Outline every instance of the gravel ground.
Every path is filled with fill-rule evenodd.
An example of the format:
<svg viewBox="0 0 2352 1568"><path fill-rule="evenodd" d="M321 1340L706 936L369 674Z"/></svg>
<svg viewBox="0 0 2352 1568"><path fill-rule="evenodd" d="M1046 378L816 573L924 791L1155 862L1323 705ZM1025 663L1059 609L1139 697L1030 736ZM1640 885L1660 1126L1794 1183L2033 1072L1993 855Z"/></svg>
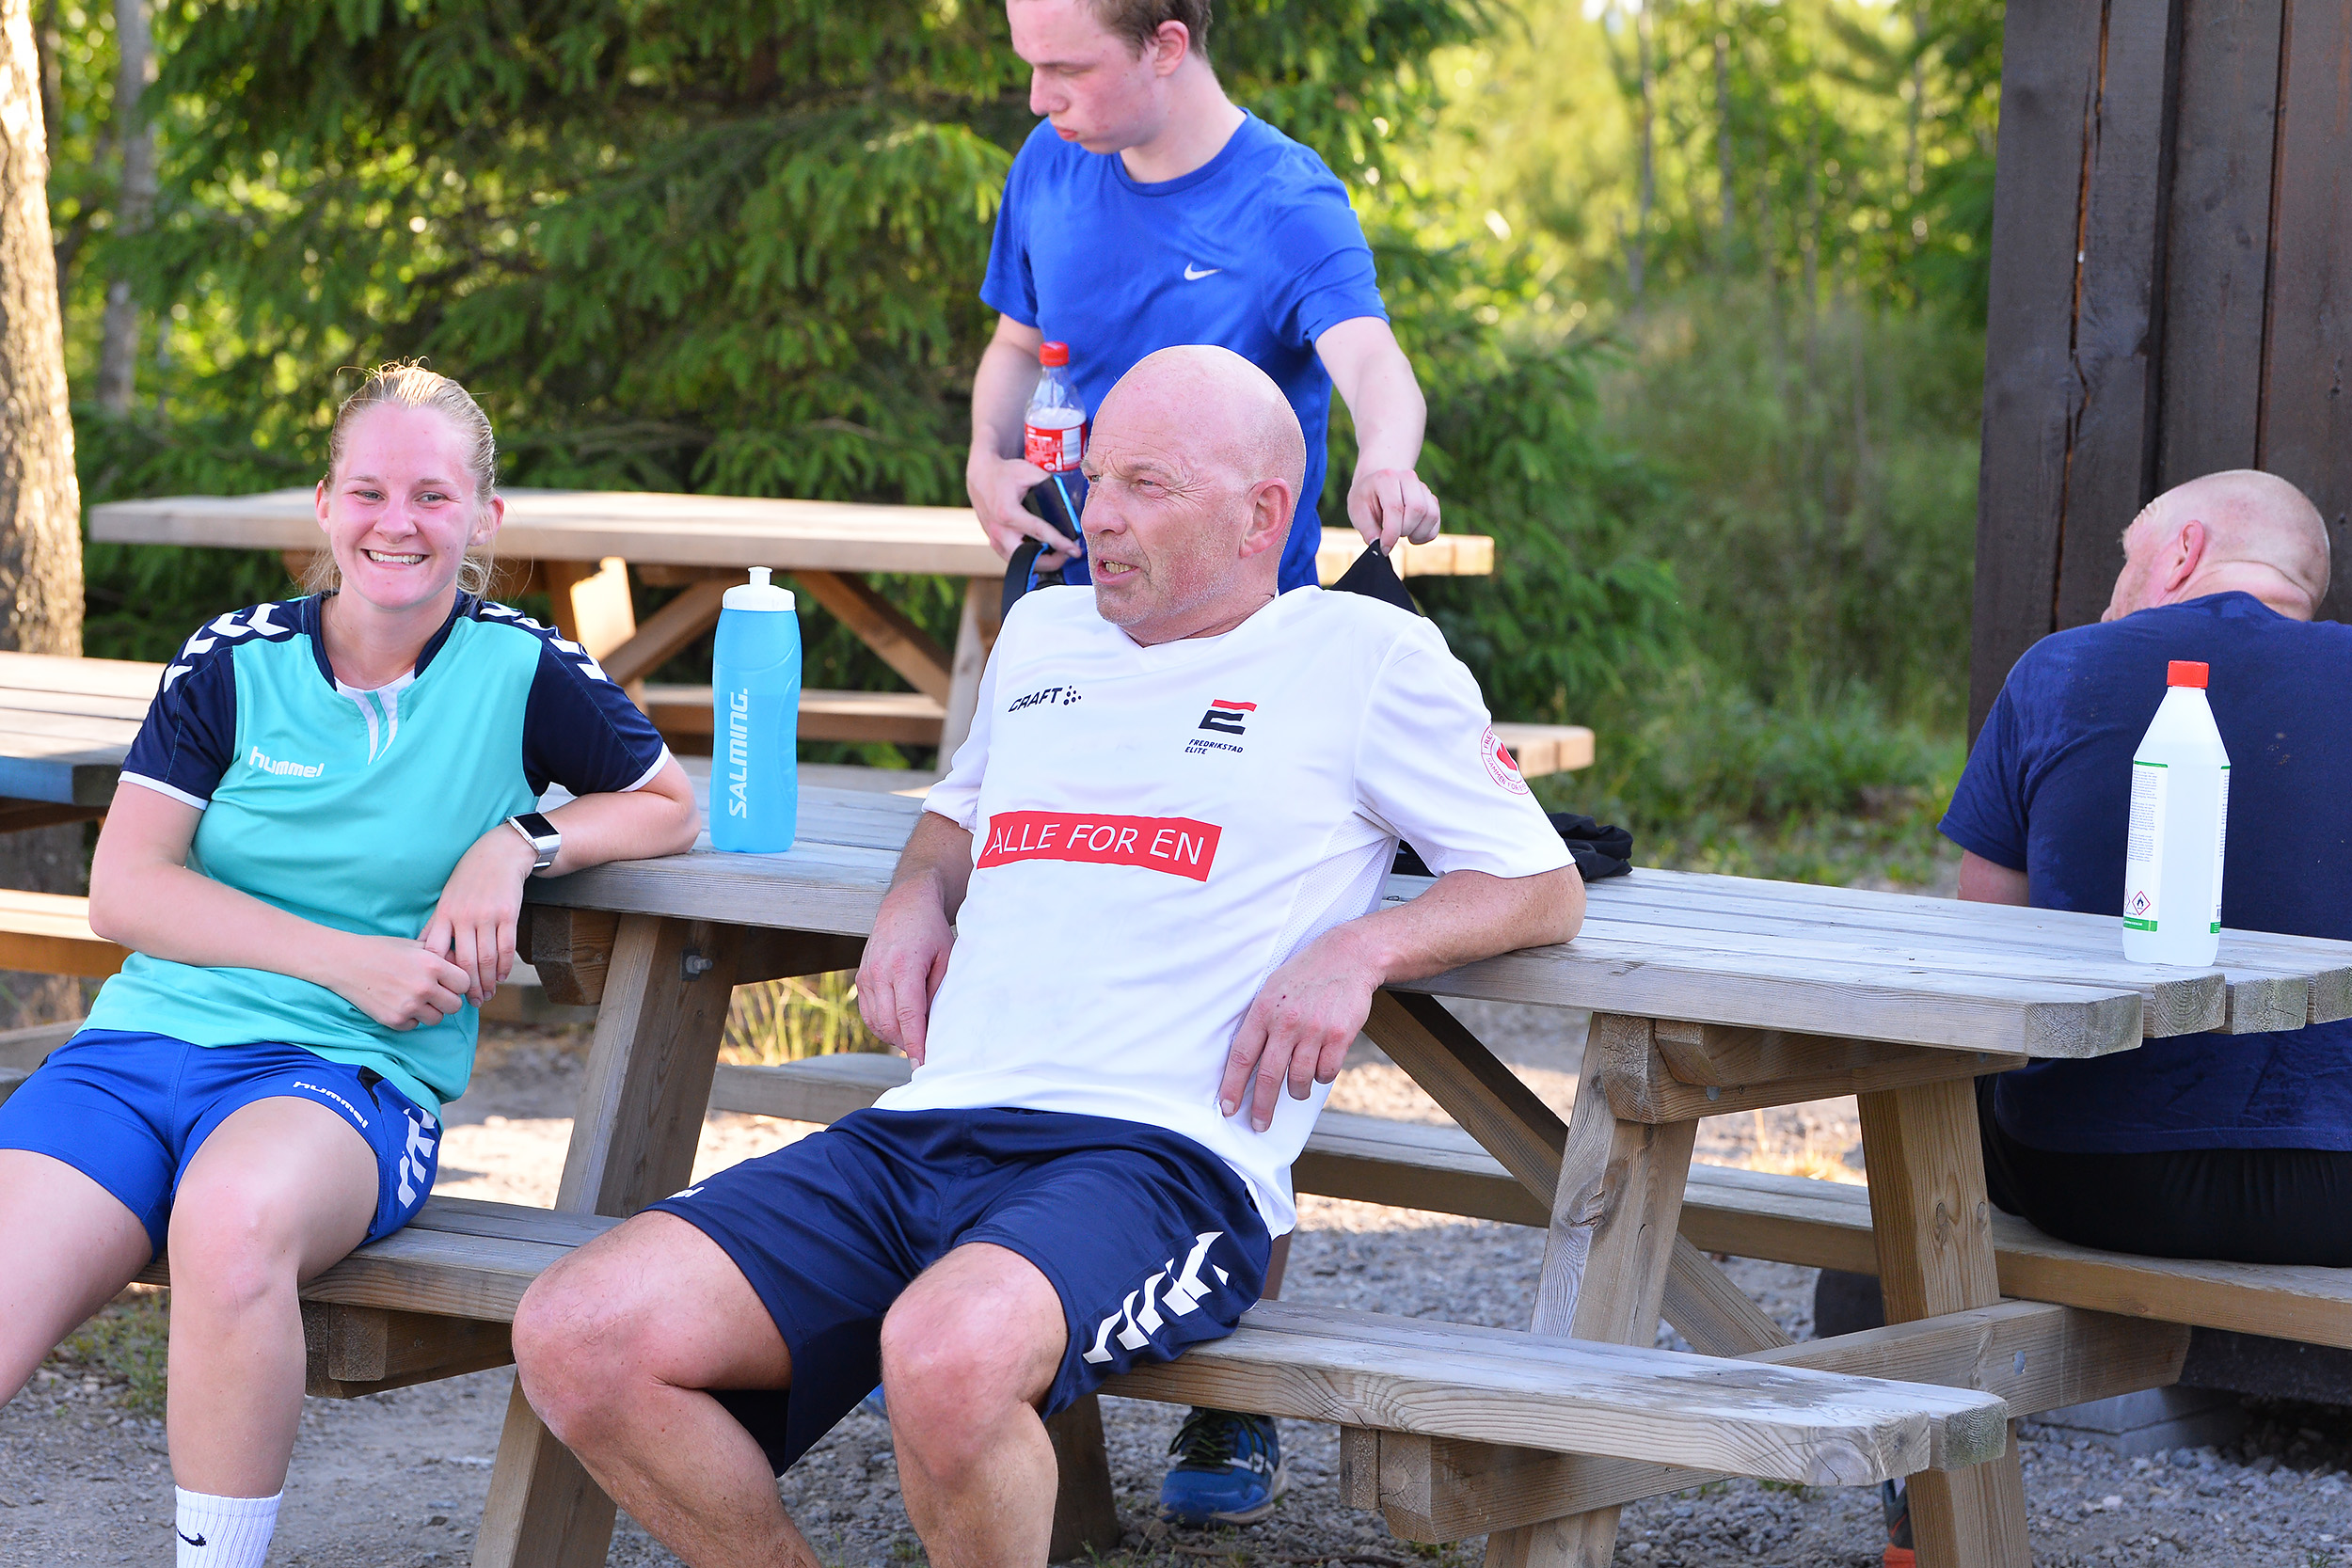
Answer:
<svg viewBox="0 0 2352 1568"><path fill-rule="evenodd" d="M2352 1411L2264 1402L2248 1434L2233 1446L2129 1460L2026 1426L2023 1457L2036 1561L2044 1564L2352 1564ZM512 1377L501 1370L351 1402L311 1401L305 1417L272 1563L334 1568L437 1568L469 1560ZM0 1565L164 1561L171 1495L160 1424L129 1412L121 1388L54 1363L0 1412ZM1522 1323L1542 1256L1536 1231L1308 1196L1285 1293L1294 1300L1506 1326ZM1380 1568L1470 1568L1484 1548L1477 1539L1432 1551L1393 1541L1376 1516L1339 1506L1335 1433L1309 1423L1281 1424L1293 1491L1271 1521L1242 1531L1169 1530L1152 1517L1166 1449L1182 1412L1141 1402L1106 1399L1103 1410L1125 1537L1120 1568L1206 1559L1267 1563L1359 1561ZM1655 1568L1728 1568L1732 1564L1876 1568L1883 1539L1875 1493L1729 1482L1627 1508L1615 1562ZM439 1191L533 1203L551 1199L568 1132L582 1041L562 1031L508 1031L487 1043L475 1091L452 1108ZM782 1481L786 1500L829 1563L892 1568L922 1557L901 1510L885 1422L856 1412ZM1858 1127L1851 1100L1704 1123L1700 1158L1858 1179ZM1465 1003L1464 1018L1556 1105L1572 1098L1582 1020L1544 1010ZM1401 1072L1360 1046L1332 1100L1340 1108L1433 1121L1442 1115ZM1735 1259L1730 1273L1794 1337L1809 1336L1812 1270ZM798 1125L721 1115L708 1119L696 1169L706 1172L806 1132ZM675 1561L624 1518L610 1561L663 1565Z"/></svg>

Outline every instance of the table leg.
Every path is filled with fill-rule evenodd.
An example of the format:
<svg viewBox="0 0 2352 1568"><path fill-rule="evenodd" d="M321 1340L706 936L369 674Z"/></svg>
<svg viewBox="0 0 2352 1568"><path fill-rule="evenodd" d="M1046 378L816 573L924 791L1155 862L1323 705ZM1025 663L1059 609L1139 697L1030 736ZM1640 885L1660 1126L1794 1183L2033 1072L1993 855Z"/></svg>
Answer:
<svg viewBox="0 0 2352 1568"><path fill-rule="evenodd" d="M1995 1303L1999 1298L1973 1081L1964 1079L1860 1095L1863 1139L1887 1321L1900 1323ZM2014 1421L2003 1456L1963 1470L1917 1472L1907 1481L1915 1543L1920 1568L2029 1568L2031 1560Z"/></svg>
<svg viewBox="0 0 2352 1568"><path fill-rule="evenodd" d="M1058 1481L1049 1550L1049 1561L1076 1561L1104 1556L1117 1549L1122 1533L1111 1484L1105 1442L1096 1396L1089 1394L1045 1423L1057 1463Z"/></svg>
<svg viewBox="0 0 2352 1568"><path fill-rule="evenodd" d="M977 713L979 683L999 628L1003 588L1002 578L968 578L950 670L950 678L937 767L944 775L955 752L968 736Z"/></svg>
<svg viewBox="0 0 2352 1568"><path fill-rule="evenodd" d="M1652 1125L1618 1120L1597 1080L1610 1055L1603 1036L1629 1032L1647 1037L1650 1022L1598 1013L1593 1017L1579 1090L1572 1109L1532 1327L1534 1332L1645 1346L1655 1343L1697 1123ZM1605 1568L1613 1551L1619 1509L1611 1507L1491 1534L1486 1568Z"/></svg>
<svg viewBox="0 0 2352 1568"><path fill-rule="evenodd" d="M624 1216L688 1184L691 1170L738 965L739 932L735 928L641 915L621 916L556 1209ZM606 1561L615 1508L532 1412L517 1387L513 1391L473 1560L475 1568L593 1568Z"/></svg>

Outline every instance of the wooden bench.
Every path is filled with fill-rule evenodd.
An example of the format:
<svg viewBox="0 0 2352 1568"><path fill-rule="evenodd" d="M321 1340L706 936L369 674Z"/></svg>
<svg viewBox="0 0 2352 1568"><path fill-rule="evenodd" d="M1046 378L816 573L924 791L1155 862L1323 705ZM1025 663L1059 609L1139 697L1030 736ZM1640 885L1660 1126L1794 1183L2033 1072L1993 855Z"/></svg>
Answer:
<svg viewBox="0 0 2352 1568"><path fill-rule="evenodd" d="M86 897L0 889L0 970L99 978L116 974L129 955L127 948L97 937L90 929Z"/></svg>
<svg viewBox="0 0 2352 1568"><path fill-rule="evenodd" d="M1670 1354L1367 1313L1268 1303L1252 1310L1233 1337L1106 1384L1106 1392L1166 1402L1232 1404L1375 1433L1572 1454L1606 1451L1589 1482L1637 1497L1691 1484L1690 1468L1820 1485L1867 1484L1925 1469L1964 1468L2003 1452L2010 1406L2001 1393L1896 1379L1922 1364L1922 1349L1885 1330L1753 1359L1751 1368ZM507 1328L529 1284L554 1260L618 1220L437 1196L402 1232L353 1254L304 1289L311 1393L344 1398L501 1365L512 1358ZM2063 1309L2029 1308L1943 1329L1928 1362L1977 1361L1987 1334L2003 1342L2057 1323ZM140 1275L144 1283L169 1283L161 1259Z"/></svg>
<svg viewBox="0 0 2352 1568"><path fill-rule="evenodd" d="M2047 1236L2021 1218L1994 1212L1992 1224L2001 1290L2008 1295L2185 1326L2217 1328L2352 1349L2352 1270L2146 1258L2083 1247ZM1293 1171L1294 1187L1302 1193L1534 1227L1548 1226L1550 1216L1523 1184L1461 1128L1325 1111ZM1863 1185L1693 1164L1679 1229L1701 1251L1874 1275L1878 1270L1867 1191ZM778 1067L720 1066L711 1096L711 1108L826 1124L867 1104L910 1075L903 1057L861 1053L819 1057Z"/></svg>

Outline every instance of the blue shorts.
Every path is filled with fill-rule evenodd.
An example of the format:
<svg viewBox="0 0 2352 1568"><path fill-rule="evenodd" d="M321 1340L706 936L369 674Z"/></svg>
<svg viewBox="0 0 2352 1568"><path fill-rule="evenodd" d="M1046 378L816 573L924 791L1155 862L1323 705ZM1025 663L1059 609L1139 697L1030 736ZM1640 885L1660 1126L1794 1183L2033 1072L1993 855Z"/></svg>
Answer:
<svg viewBox="0 0 2352 1568"><path fill-rule="evenodd" d="M734 1260L773 1318L792 1359L791 1389L713 1392L762 1446L778 1475L834 1427L880 1380L879 1337L885 1313L914 1277L958 1245L982 1241L1008 1248L1033 1263L1055 1287L1064 1308L1070 1341L1043 1410L1054 1415L1138 1360L1169 1361L1190 1345L1226 1337L1261 1292L1272 1242L1240 1175L1186 1137L1130 1121L1022 1109L858 1112L823 1132L721 1173L651 1207L694 1224Z"/></svg>
<svg viewBox="0 0 2352 1568"><path fill-rule="evenodd" d="M171 1206L181 1178L205 1139L231 1114L260 1100L292 1098L315 1101L342 1115L373 1148L379 1169L379 1201L366 1242L377 1241L408 1222L429 1195L437 1166L439 1123L372 1069L329 1061L299 1046L269 1042L206 1048L160 1035L92 1029L80 1032L55 1052L0 1107L0 1147L50 1155L91 1178L138 1216L157 1255L165 1251Z"/></svg>

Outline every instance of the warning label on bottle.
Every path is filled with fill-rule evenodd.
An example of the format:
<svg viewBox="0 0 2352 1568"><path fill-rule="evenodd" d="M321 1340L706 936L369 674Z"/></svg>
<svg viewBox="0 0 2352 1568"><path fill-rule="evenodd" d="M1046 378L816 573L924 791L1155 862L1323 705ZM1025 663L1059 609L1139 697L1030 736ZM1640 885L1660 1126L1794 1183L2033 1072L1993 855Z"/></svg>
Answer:
<svg viewBox="0 0 2352 1568"><path fill-rule="evenodd" d="M2213 879L2212 932L2218 933L2221 929L2222 895L2227 816L2231 777L2230 766L2225 763L2220 769L2219 790L2216 820L2216 851Z"/></svg>
<svg viewBox="0 0 2352 1568"><path fill-rule="evenodd" d="M2126 928L2153 932L2160 928L2161 867L2159 850L2163 836L2169 779L2165 764L2135 761L2129 811L2126 870L2122 917Z"/></svg>

